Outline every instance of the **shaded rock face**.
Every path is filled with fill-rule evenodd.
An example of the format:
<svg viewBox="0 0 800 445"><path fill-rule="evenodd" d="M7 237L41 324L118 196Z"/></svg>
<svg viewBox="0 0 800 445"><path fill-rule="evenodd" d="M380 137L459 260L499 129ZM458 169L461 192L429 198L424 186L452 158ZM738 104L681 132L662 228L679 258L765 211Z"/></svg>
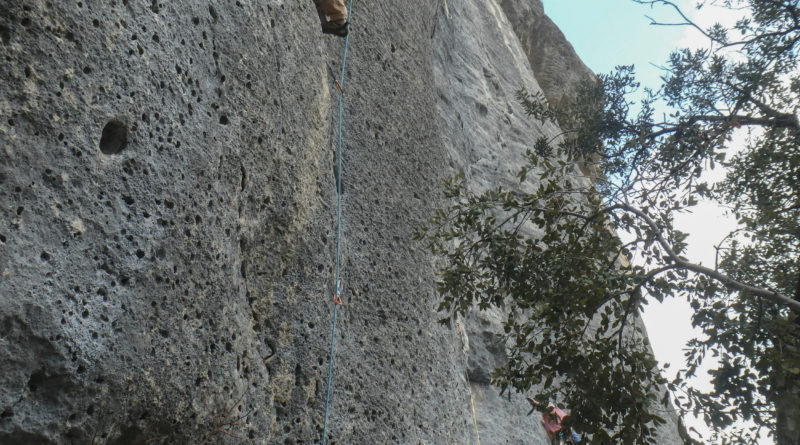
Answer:
<svg viewBox="0 0 800 445"><path fill-rule="evenodd" d="M331 327L335 233L335 93L330 72L338 72L342 40L320 36L312 2L132 1L33 2L8 0L0 12L0 246L0 444L59 444L230 443L311 444L321 440ZM508 404L485 382L490 360L501 358L503 350L491 346L491 320L477 326L468 367L457 331L437 325L434 260L411 238L414 231L440 204L439 179L456 170L468 171L478 185L509 180L495 171L514 172L527 140L557 131L524 120L511 95L521 84L536 88L536 81L500 5L495 1L449 0L449 15L441 3L418 0L356 2L344 89L343 308L339 311L328 443L464 444L474 440L467 373L482 386L473 385L485 443L529 443L539 420L525 417L519 400ZM471 19L488 27L485 43L464 40Z"/></svg>
<svg viewBox="0 0 800 445"><path fill-rule="evenodd" d="M550 18L545 15L541 1L519 0L500 0L499 2L509 21L533 70L535 77L551 105L563 102L566 98L573 97L582 84L594 79L594 74L579 58L571 45Z"/></svg>

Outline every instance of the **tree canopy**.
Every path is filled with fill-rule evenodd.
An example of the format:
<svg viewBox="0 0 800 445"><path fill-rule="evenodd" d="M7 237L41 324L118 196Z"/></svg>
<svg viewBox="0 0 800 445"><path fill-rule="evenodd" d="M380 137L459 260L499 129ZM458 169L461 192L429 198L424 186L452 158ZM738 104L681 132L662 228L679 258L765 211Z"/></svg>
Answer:
<svg viewBox="0 0 800 445"><path fill-rule="evenodd" d="M759 434L769 434L780 444L800 443L800 219L800 79L797 73L800 32L800 8L796 0L731 0L716 2L743 14L730 29L718 24L706 29L694 24L673 2L633 0L637 3L671 7L679 21L656 24L693 26L708 38L708 48L673 51L664 68L663 84L658 90L641 89L632 66L622 66L585 86L573 99L552 107L540 93L519 91L519 98L532 119L557 122L566 131L560 138L534 140L518 179L524 184L517 190L499 188L477 192L459 175L445 180L445 192L453 204L437 213L419 233L432 251L447 258L438 282L444 321L475 308L505 308L504 340L508 348L508 364L494 371L493 380L502 390L538 391L537 399L565 403L573 412L570 426L591 436L593 443L655 444L654 432L673 402L680 410L698 415L715 429L715 443L753 443ZM686 362L675 379L665 380L643 336L637 314L648 302L684 297L694 311L691 323L705 334L687 345ZM700 264L685 256L687 235L674 228L674 218L704 198L728 207L740 225L736 231L720 237L716 264ZM713 391L698 391L687 382L707 356L717 357L720 365L711 371ZM703 171L725 167L726 179L713 185L701 181ZM734 138L747 140L742 147L733 147Z"/></svg>

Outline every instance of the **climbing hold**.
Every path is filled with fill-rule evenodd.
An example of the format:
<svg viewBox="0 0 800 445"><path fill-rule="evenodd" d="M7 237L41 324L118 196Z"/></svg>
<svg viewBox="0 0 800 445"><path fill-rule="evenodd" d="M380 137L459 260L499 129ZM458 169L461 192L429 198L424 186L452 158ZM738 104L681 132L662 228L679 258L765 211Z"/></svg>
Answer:
<svg viewBox="0 0 800 445"><path fill-rule="evenodd" d="M128 130L126 125L122 121L115 119L111 119L104 127L102 131L99 146L102 153L107 154L116 154L123 150L127 144L127 136Z"/></svg>

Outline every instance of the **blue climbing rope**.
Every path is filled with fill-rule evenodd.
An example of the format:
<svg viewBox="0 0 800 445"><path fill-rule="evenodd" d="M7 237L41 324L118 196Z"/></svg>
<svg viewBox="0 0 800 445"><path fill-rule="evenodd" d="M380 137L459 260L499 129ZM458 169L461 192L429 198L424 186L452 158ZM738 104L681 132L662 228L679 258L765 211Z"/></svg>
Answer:
<svg viewBox="0 0 800 445"><path fill-rule="evenodd" d="M342 61L341 72L339 79L338 130L337 171L337 229L335 286L334 305L332 326L331 343L329 357L329 364L323 427L322 445L326 443L328 415L332 382L332 376L334 357L335 336L338 307L341 303L341 294L342 290L340 273L342 210L342 123L343 97L343 90L349 38L349 32L345 39ZM352 24L352 6L353 0L349 0L347 19Z"/></svg>

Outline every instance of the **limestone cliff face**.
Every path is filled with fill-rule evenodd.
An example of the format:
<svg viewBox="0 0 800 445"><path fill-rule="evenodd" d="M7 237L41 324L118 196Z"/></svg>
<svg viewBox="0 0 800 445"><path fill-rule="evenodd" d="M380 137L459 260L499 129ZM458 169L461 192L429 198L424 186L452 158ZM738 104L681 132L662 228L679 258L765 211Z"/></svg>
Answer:
<svg viewBox="0 0 800 445"><path fill-rule="evenodd" d="M330 333L335 237L335 92L330 71L338 72L342 40L320 36L312 1L241 2L184 0L58 2L7 0L0 11L0 257L0 444L71 444L218 443L311 444L321 437ZM559 131L524 119L512 93L521 86L539 88L515 23L498 0L468 0L387 2L355 0L351 44L345 83L343 261L344 306L339 315L329 431L330 444L465 444L474 441L466 368L477 400L483 443L536 444L542 433L520 402L500 399L484 377L503 353L491 342L492 314L470 322L471 355L467 366L458 334L436 324L433 258L410 239L414 230L440 204L439 179L460 169L478 186L509 180L529 140Z"/></svg>
<svg viewBox="0 0 800 445"><path fill-rule="evenodd" d="M517 0L501 0L500 4L520 42L522 49L532 68L536 79L550 103L560 103L568 97L573 97L581 84L590 81L594 78L594 74L579 58L571 45L550 18L545 15L540 1Z"/></svg>

